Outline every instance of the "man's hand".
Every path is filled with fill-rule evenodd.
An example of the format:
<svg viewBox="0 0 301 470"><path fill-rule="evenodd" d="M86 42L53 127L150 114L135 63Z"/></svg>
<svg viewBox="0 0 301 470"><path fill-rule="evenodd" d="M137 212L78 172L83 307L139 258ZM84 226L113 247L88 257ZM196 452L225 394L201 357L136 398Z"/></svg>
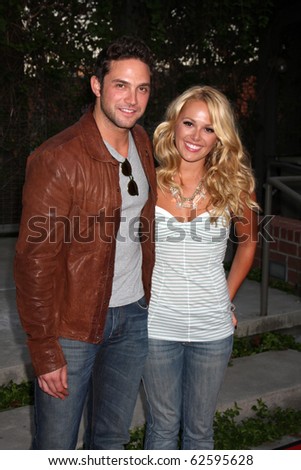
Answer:
<svg viewBox="0 0 301 470"><path fill-rule="evenodd" d="M68 390L67 377L67 364L61 368L49 373L38 376L38 383L41 389L46 393L55 398L58 398L64 400L69 394Z"/></svg>

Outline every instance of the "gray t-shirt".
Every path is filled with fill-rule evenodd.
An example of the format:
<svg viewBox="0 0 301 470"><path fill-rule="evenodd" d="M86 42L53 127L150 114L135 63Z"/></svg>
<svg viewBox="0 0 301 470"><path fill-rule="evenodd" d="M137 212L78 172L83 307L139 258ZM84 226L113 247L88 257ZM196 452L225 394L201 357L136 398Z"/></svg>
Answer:
<svg viewBox="0 0 301 470"><path fill-rule="evenodd" d="M149 187L132 135L129 132L129 141L128 160L131 164L133 177L138 186L139 192L138 196L130 196L127 189L129 177L123 175L120 164L119 176L122 200L121 213L121 220L116 242L116 249L112 293L109 305L111 307L115 307L129 304L138 300L144 295L144 291L142 281L142 255L141 246L139 238L139 224L141 211L148 199ZM113 157L122 164L124 157L117 152L117 151L105 141L106 146Z"/></svg>

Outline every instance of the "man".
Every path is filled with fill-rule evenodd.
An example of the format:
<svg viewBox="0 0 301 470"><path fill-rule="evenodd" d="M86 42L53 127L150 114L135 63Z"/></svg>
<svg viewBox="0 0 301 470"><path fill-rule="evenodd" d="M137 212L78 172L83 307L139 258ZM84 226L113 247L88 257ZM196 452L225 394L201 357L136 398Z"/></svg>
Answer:
<svg viewBox="0 0 301 470"><path fill-rule="evenodd" d="M28 159L23 196L23 209L15 260L15 275L18 308L22 324L28 336L28 344L37 378L35 399L36 432L33 444L33 449L72 449L76 448L79 426L88 392L92 398L89 402L89 419L86 446L93 449L122 449L129 438L129 429L139 388L142 371L147 352L147 303L149 299L151 274L154 261L153 224L156 193L155 173L150 141L145 131L136 123L145 111L150 96L152 58L148 47L138 39L122 37L98 55L95 73L91 79L91 88L96 98L94 106L75 124L42 144Z"/></svg>

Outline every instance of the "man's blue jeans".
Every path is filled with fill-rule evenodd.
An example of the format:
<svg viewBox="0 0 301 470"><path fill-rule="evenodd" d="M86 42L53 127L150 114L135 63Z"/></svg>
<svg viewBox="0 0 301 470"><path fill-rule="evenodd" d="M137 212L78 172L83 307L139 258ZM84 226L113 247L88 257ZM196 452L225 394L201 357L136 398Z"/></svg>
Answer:
<svg viewBox="0 0 301 470"><path fill-rule="evenodd" d="M222 340L206 342L178 342L149 339L149 353L143 376L143 380L148 404L147 425L145 441L145 449L150 450L173 450L179 448L179 433L181 429L181 449L209 450L214 448L213 431L213 422L219 393L232 350L233 336Z"/></svg>
<svg viewBox="0 0 301 470"><path fill-rule="evenodd" d="M129 441L129 430L139 389L143 369L148 350L147 327L147 318L148 308L144 298L125 306L114 308L109 308L106 323L103 342L98 345L61 338L60 340L67 363L69 395L67 399L63 400L53 398L42 391L36 383L35 408L36 432L33 444L33 449L55 449L68 450L76 448L79 427L88 393L90 397L87 430L87 447L94 449L123 449L125 444Z"/></svg>

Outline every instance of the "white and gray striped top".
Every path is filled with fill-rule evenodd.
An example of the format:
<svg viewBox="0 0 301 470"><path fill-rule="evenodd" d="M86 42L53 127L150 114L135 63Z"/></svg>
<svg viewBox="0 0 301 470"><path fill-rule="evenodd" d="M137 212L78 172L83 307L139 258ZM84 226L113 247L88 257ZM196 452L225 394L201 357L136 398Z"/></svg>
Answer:
<svg viewBox="0 0 301 470"><path fill-rule="evenodd" d="M167 211L157 206L156 211L156 259L152 282L152 293L149 308L149 337L168 340L189 342L194 341L208 341L222 339L233 334L233 327L230 309L230 302L223 264L229 233L229 229L222 217L218 218L216 223L211 224L208 212L203 213L190 222L180 222Z"/></svg>

